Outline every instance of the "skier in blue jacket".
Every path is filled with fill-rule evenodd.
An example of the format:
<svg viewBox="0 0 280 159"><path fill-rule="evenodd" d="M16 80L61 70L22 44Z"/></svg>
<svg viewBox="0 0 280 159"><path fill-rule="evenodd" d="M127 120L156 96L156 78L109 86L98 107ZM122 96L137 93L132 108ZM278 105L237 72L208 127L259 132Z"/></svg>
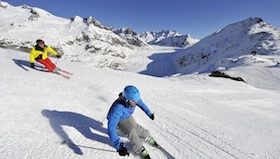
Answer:
<svg viewBox="0 0 280 159"><path fill-rule="evenodd" d="M154 120L154 115L149 109L146 105L141 99L139 90L134 86L126 86L123 91L123 92L119 94L119 98L113 103L107 115L108 123L108 134L114 147L116 148L120 156L124 156L129 155L124 143L120 139L117 133L117 129L126 135L132 145L132 149L143 158L148 159L150 158L148 153L144 146L143 147L142 139L148 142L153 146L158 146L154 139L150 134L148 130L144 129L143 127L136 123L132 115L136 107L137 106L141 108L150 118L150 119Z"/></svg>

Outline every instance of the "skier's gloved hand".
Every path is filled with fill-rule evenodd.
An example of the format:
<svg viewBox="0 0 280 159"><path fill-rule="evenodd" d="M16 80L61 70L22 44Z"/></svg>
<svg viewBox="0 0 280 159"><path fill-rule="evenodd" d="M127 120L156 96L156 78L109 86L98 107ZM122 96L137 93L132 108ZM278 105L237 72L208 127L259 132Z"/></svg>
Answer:
<svg viewBox="0 0 280 159"><path fill-rule="evenodd" d="M154 114L152 114L149 116L151 120L154 120Z"/></svg>
<svg viewBox="0 0 280 159"><path fill-rule="evenodd" d="M35 67L34 63L30 63L31 68L35 68Z"/></svg>
<svg viewBox="0 0 280 159"><path fill-rule="evenodd" d="M56 55L57 58L61 58L61 55L57 54L59 55Z"/></svg>
<svg viewBox="0 0 280 159"><path fill-rule="evenodd" d="M127 150L123 145L123 144L122 142L121 147L118 151L119 155L122 156L127 156L125 155L129 156L129 154Z"/></svg>

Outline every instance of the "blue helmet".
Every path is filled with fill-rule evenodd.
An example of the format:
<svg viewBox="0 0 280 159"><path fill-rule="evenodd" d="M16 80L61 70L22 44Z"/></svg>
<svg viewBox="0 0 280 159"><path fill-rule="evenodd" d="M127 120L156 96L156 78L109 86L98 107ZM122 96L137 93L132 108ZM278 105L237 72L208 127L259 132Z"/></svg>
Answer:
<svg viewBox="0 0 280 159"><path fill-rule="evenodd" d="M140 98L140 94L139 90L134 86L130 85L128 87L127 85L124 89L123 94L122 92L123 97L127 100L134 101L138 101Z"/></svg>

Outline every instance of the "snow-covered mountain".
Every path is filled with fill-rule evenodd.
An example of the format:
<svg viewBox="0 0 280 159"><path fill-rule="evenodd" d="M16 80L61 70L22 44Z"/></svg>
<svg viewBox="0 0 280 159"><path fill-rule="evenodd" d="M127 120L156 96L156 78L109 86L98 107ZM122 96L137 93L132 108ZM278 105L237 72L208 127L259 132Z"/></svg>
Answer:
<svg viewBox="0 0 280 159"><path fill-rule="evenodd" d="M178 33L175 31L165 30L161 30L163 31L153 31L141 33L139 36L146 42L151 45L171 46L186 48L191 46L199 41L199 40L192 37L188 34L186 35L182 35Z"/></svg>
<svg viewBox="0 0 280 159"><path fill-rule="evenodd" d="M240 76L252 82L258 82L257 76L254 76L254 72L262 72L271 71L274 69L279 69L280 55L280 29L266 23L260 18L249 18L242 21L231 24L207 37L190 47L177 53L176 57L173 62L176 64L176 72L181 74L198 73L208 73L217 70L222 70L236 76ZM273 78L279 78L279 73L272 77L267 77L267 81ZM234 69L239 69L239 71L231 72Z"/></svg>
<svg viewBox="0 0 280 159"><path fill-rule="evenodd" d="M102 67L109 67L115 69L123 69L125 66L126 60L130 53L149 45L144 42L136 35L130 35L126 39L122 33L122 37L114 33L112 27L105 26L91 16L87 18L83 18L76 16L70 19L67 19L55 16L48 12L42 9L25 5L16 7L12 6L6 2L1 1L0 14L0 24L1 28L0 33L0 47L5 48L11 48L29 52L32 47L35 43L36 39L41 39L45 40L46 44L55 48L60 54L64 54L63 58L73 61L87 61L95 66ZM96 57L100 57L98 61L94 60ZM132 42L128 40L128 39L135 40Z"/></svg>
<svg viewBox="0 0 280 159"><path fill-rule="evenodd" d="M134 32L132 28L123 28L119 29L113 29L114 34L115 33L125 40L130 44L138 46L147 46L148 44L140 38L138 34L135 31Z"/></svg>
<svg viewBox="0 0 280 159"><path fill-rule="evenodd" d="M266 24L261 18L249 18L245 20L231 24L207 37L200 40L195 39L188 35L181 35L175 31L164 30L160 32L148 32L138 35L130 28L115 29L115 28L103 25L98 21L92 17L82 18L78 16L68 19L57 17L48 12L39 8L33 8L26 5L16 7L12 6L5 2L1 1L0 14L0 47L17 49L22 51L29 52L31 47L35 44L36 39L44 39L47 45L54 47L60 54L64 54L63 58L72 61L85 61L89 66L106 67L121 70L136 72L154 76L171 76L175 74L204 73L209 73L215 70L223 70L233 76L239 76L255 85L259 82L254 76L252 69L251 65L258 66L258 71L277 69L279 65L280 36L279 29L270 24ZM169 45L175 46L172 52L162 50L162 54L153 55L153 50L149 51L152 47L146 44ZM232 69L240 69L240 71L231 72ZM161 68L160 70L154 71L154 68ZM143 67L142 62L148 64ZM267 80L274 77L267 76ZM275 77L280 77L276 72ZM135 54L137 56L130 56ZM267 87L271 88L271 85Z"/></svg>
<svg viewBox="0 0 280 159"><path fill-rule="evenodd" d="M280 54L280 29L273 26L264 22L261 18L248 18L248 19L229 25L221 30L201 40L197 43L191 47L181 52L178 56L178 62L177 64L179 72L184 73L202 72L206 72L213 71L213 68L224 67L230 68L242 65L245 61L253 61L258 57L271 55L275 55L277 58ZM278 61L273 61L276 63Z"/></svg>

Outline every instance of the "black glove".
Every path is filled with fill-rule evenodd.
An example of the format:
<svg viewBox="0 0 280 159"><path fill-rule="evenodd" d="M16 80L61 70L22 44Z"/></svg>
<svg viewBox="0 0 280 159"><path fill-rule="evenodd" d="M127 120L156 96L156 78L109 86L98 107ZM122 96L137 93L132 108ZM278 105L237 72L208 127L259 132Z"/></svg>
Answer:
<svg viewBox="0 0 280 159"><path fill-rule="evenodd" d="M61 55L57 54L59 55L56 55L57 58L61 58Z"/></svg>
<svg viewBox="0 0 280 159"><path fill-rule="evenodd" d="M30 63L31 68L35 68L35 67L34 63Z"/></svg>
<svg viewBox="0 0 280 159"><path fill-rule="evenodd" d="M127 156L125 155L129 156L129 154L127 150L123 145L122 143L121 146L121 147L118 151L119 155L122 156Z"/></svg>
<svg viewBox="0 0 280 159"><path fill-rule="evenodd" d="M151 120L154 120L154 114L152 114L149 116Z"/></svg>

